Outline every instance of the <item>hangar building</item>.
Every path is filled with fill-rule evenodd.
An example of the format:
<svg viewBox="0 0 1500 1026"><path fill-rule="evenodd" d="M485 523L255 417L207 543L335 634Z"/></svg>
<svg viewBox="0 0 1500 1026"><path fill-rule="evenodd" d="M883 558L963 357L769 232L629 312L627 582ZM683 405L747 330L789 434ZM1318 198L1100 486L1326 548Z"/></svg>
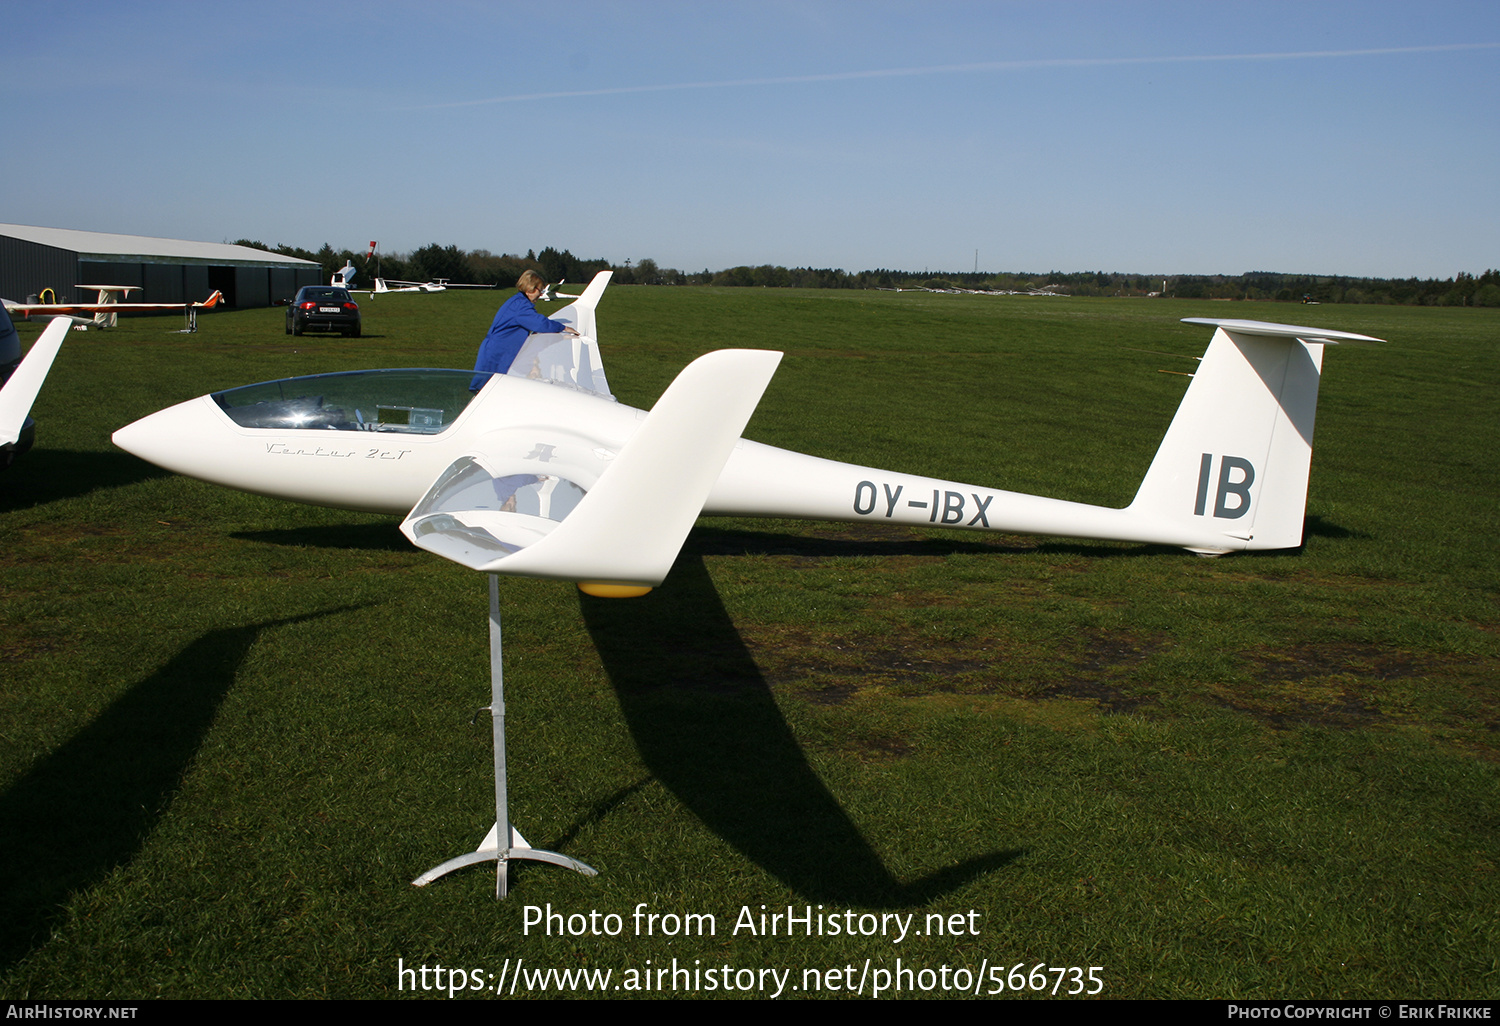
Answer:
<svg viewBox="0 0 1500 1026"><path fill-rule="evenodd" d="M320 263L241 246L0 223L0 296L20 302L51 287L59 302L93 302L96 293L77 289L80 284L138 286L143 290L131 298L147 302L200 302L216 289L222 292L229 307L260 307L291 299L300 286L322 282Z"/></svg>

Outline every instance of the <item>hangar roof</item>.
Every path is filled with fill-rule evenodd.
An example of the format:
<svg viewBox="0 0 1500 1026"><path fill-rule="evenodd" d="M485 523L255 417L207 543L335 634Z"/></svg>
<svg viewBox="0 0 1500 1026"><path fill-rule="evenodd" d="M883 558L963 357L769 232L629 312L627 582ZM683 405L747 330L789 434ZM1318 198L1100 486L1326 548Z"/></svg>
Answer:
<svg viewBox="0 0 1500 1026"><path fill-rule="evenodd" d="M270 266L318 266L316 262L227 243L212 243L0 223L0 235L74 252L82 259L116 261L124 259L145 262L232 264L258 264Z"/></svg>

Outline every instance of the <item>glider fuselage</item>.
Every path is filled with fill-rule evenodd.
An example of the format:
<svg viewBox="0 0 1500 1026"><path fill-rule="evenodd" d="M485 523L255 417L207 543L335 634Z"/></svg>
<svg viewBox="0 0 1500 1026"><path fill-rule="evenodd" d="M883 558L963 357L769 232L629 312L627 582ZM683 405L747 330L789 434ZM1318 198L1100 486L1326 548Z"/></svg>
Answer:
<svg viewBox="0 0 1500 1026"><path fill-rule="evenodd" d="M639 588L660 584L696 515L798 518L1112 540L1180 547L1205 555L1300 546L1323 350L1328 341L1373 339L1345 332L1244 320L1188 319L1216 328L1207 350L1130 507L1113 509L824 460L740 438L782 355L770 351L722 350L700 357L681 372L649 413L614 402L599 355L594 312L611 274L602 271L573 303L551 316L568 326L564 333L531 335L506 373L494 376L475 395L470 371L418 369L350 372L272 381L189 400L123 428L113 436L118 445L167 469L242 490L319 505L407 515L401 530L418 545L475 569Z"/></svg>
<svg viewBox="0 0 1500 1026"><path fill-rule="evenodd" d="M114 440L124 448L168 470L241 490L316 505L402 515L410 511L438 476L461 456L481 456L496 474L553 477L589 491L646 418L647 412L553 383L497 375L471 400L465 391L471 371L390 370L296 378L196 398L161 411L118 431ZM1168 530L1130 512L842 463L740 439L701 510L704 515L797 518L1113 539L1230 551L1246 544L1213 528L1185 533L1179 524ZM430 381L451 375L451 384L437 397ZM385 389L413 383L418 397ZM317 427L288 426L299 419L317 422ZM248 401L273 392L284 399Z"/></svg>

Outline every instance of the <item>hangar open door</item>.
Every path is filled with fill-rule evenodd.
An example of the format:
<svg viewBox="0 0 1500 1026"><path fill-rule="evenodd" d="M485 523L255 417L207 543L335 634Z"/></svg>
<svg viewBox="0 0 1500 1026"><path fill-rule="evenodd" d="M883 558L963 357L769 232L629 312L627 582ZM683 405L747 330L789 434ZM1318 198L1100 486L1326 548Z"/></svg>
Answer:
<svg viewBox="0 0 1500 1026"><path fill-rule="evenodd" d="M210 290L218 290L223 294L225 305L232 308L237 307L236 268L232 266L208 266L208 282Z"/></svg>

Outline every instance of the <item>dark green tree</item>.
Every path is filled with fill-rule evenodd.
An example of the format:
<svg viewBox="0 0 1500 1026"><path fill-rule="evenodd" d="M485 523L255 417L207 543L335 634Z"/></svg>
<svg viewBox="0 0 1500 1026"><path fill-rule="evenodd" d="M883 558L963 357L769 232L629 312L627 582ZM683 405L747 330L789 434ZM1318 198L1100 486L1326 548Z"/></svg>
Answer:
<svg viewBox="0 0 1500 1026"><path fill-rule="evenodd" d="M415 251L412 255L409 262L413 272L420 279L429 281L439 279L455 281L471 281L472 275L466 255L454 245L444 247L434 243Z"/></svg>

